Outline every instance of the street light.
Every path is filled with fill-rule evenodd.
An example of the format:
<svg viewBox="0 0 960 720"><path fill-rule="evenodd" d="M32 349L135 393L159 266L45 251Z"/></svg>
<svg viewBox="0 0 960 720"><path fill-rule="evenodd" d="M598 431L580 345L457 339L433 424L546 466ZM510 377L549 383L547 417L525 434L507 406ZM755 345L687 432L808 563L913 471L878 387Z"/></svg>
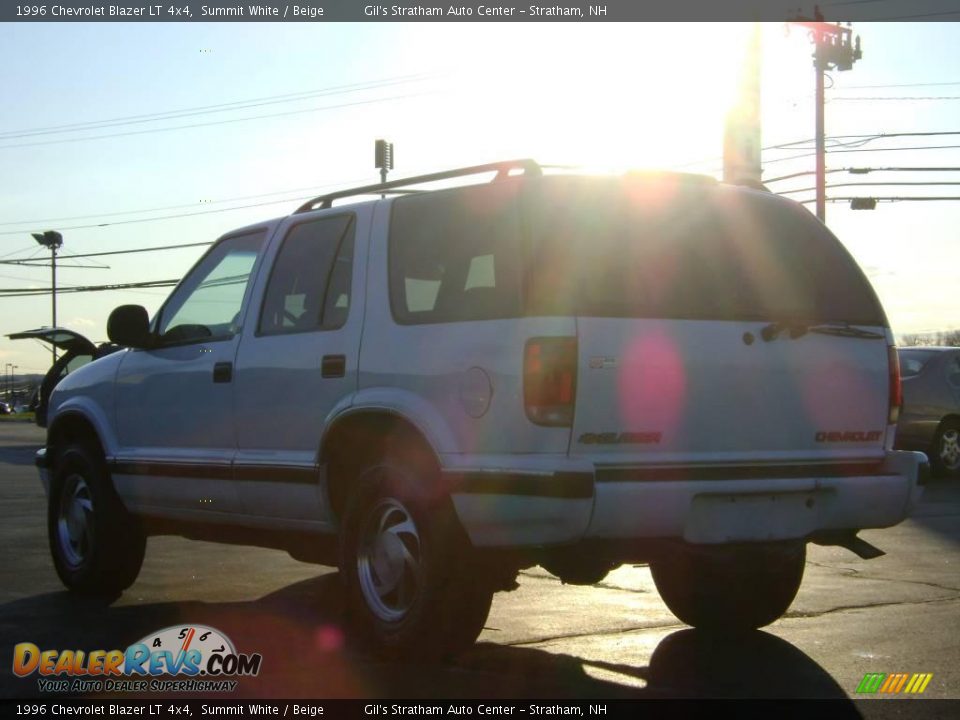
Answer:
<svg viewBox="0 0 960 720"><path fill-rule="evenodd" d="M51 292L52 302L52 327L57 327L56 300L56 253L63 243L62 235L56 231L46 231L42 233L33 233L32 236L39 244L49 248L51 252L51 282L52 288ZM52 350L53 362L56 363L57 357L56 345L53 345Z"/></svg>
<svg viewBox="0 0 960 720"><path fill-rule="evenodd" d="M15 372L18 366L11 363L6 363L5 366L4 378L6 387L6 394L7 400L12 406L15 384Z"/></svg>

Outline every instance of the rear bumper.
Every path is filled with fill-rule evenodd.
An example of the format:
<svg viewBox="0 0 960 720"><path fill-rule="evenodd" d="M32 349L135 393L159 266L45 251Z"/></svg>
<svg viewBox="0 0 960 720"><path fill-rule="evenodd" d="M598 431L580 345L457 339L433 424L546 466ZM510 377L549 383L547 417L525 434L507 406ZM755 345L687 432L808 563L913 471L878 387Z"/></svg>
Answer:
<svg viewBox="0 0 960 720"><path fill-rule="evenodd" d="M907 518L919 499L928 461L921 453L892 451L879 463L855 464L728 467L594 468L593 472L475 471L446 471L454 503L462 524L476 546L488 547L532 546L571 543L589 539L628 539L681 538L691 543L710 544L798 539L828 530L854 530L892 526Z"/></svg>

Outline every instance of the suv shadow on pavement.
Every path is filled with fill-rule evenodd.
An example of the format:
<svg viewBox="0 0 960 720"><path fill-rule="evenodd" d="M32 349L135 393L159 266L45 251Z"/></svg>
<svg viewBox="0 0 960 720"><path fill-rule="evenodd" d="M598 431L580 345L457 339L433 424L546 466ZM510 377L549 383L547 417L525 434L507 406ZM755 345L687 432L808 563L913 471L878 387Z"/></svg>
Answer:
<svg viewBox="0 0 960 720"><path fill-rule="evenodd" d="M621 662L602 662L531 647L481 643L448 663L429 665L378 660L350 643L343 633L343 599L339 574L332 572L290 585L254 601L221 603L179 602L109 606L83 601L66 592L48 593L0 605L0 658L11 658L15 643L32 642L42 649L123 649L151 633L179 623L208 625L225 633L241 653L262 653L262 670L257 678L241 678L236 691L228 698L544 698L802 698L842 699L847 695L823 668L794 646L765 632L753 631L727 640L692 629L676 631L662 640L645 666L627 653ZM7 670L0 679L0 697L36 697L36 674L20 681ZM644 681L645 688L591 676L593 672ZM208 696L227 699L223 693Z"/></svg>

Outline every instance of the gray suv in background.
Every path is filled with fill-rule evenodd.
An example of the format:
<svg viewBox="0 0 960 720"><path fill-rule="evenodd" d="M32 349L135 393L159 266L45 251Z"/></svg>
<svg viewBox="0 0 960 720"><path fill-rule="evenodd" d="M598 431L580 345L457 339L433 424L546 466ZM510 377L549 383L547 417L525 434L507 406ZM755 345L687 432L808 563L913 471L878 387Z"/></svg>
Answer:
<svg viewBox="0 0 960 720"><path fill-rule="evenodd" d="M928 454L934 474L955 479L960 477L960 347L905 347L899 350L903 384L903 403L898 424L896 446L902 449L918 450Z"/></svg>

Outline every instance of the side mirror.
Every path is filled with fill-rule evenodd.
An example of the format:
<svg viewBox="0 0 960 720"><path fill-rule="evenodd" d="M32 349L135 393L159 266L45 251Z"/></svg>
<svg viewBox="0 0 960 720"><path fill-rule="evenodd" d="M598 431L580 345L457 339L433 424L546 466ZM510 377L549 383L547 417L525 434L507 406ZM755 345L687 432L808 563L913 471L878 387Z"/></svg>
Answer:
<svg viewBox="0 0 960 720"><path fill-rule="evenodd" d="M125 347L141 349L150 347L152 343L152 338L149 326L149 317L145 308L138 305L124 305L116 308L112 311L108 319L107 330L108 338L112 342Z"/></svg>

